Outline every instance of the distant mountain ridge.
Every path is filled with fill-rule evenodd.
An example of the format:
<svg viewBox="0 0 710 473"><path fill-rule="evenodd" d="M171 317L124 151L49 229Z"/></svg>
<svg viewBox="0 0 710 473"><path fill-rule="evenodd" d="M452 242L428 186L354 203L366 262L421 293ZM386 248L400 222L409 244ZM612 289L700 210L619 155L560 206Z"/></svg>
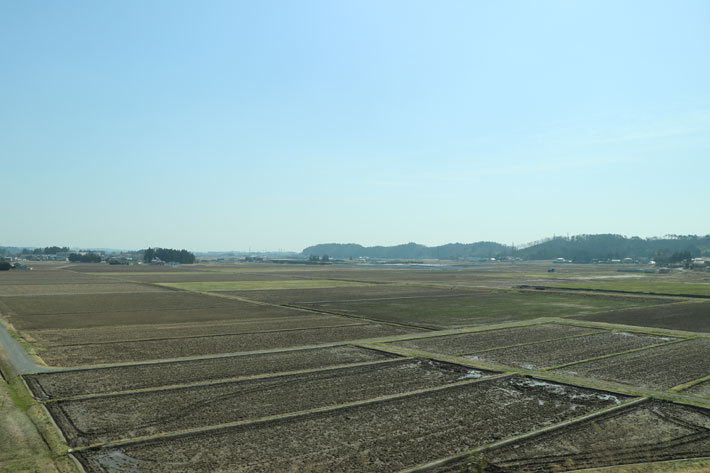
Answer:
<svg viewBox="0 0 710 473"><path fill-rule="evenodd" d="M431 247L413 243L391 246L379 246L365 247L355 243L344 244L332 243L315 245L304 249L301 254L307 256L313 255L318 256L327 255L332 258L347 259L360 257L390 259L445 259L449 260L513 256L528 260L545 260L563 258L580 263L625 258L650 259L662 254L669 254L679 252L688 252L692 257L710 256L710 235L701 236L693 235L668 235L662 238L651 238L627 237L615 234L596 234L594 235L578 235L570 237L555 237L520 249L494 242L483 241L469 244L454 243Z"/></svg>
<svg viewBox="0 0 710 473"><path fill-rule="evenodd" d="M302 254L307 256L314 255L327 255L332 258L340 258L344 259L361 257L391 259L461 259L477 257L491 258L501 253L509 253L512 248L495 242L479 242L468 244L454 243L431 247L410 242L406 244L391 246L379 246L365 247L355 243L345 244L331 243L314 245L303 250Z"/></svg>

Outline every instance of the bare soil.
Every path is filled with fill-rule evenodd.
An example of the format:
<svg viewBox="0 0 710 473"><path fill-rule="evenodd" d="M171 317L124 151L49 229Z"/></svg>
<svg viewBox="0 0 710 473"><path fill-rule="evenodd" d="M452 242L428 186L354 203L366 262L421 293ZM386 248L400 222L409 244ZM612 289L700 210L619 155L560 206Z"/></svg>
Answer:
<svg viewBox="0 0 710 473"><path fill-rule="evenodd" d="M641 306L657 303L638 297L614 297L567 293L543 293L535 291L506 291L481 290L477 291L459 291L448 297L436 296L416 298L334 301L310 303L300 302L295 305L339 314L360 316L383 321L413 324L431 328L470 327L512 321L530 320L545 316L565 317L576 314L585 314L616 309Z"/></svg>
<svg viewBox="0 0 710 473"><path fill-rule="evenodd" d="M409 348L438 353L449 354L472 353L488 349L563 337L599 332L601 330L558 324L538 324L536 325L481 331L462 334L422 338L395 342L393 344Z"/></svg>
<svg viewBox="0 0 710 473"><path fill-rule="evenodd" d="M35 296L26 296L6 297L1 299L11 310L13 315L49 315L95 313L124 312L138 311L213 308L228 307L241 305L237 301L216 297L193 293L173 291L165 291L155 293L109 294L83 295Z"/></svg>
<svg viewBox="0 0 710 473"><path fill-rule="evenodd" d="M710 451L710 410L656 401L640 404L588 421L492 451L486 452L492 464L484 471L497 472L542 472L575 470L585 468L690 458L705 457ZM460 471L455 469L437 471Z"/></svg>
<svg viewBox="0 0 710 473"><path fill-rule="evenodd" d="M686 393L704 397L710 398L710 380L695 385L688 389L684 391Z"/></svg>
<svg viewBox="0 0 710 473"><path fill-rule="evenodd" d="M47 407L72 446L86 445L226 423L246 420L357 401L443 385L466 379L485 376L483 372L461 366L424 360L401 359L393 362L225 383L48 403Z"/></svg>
<svg viewBox="0 0 710 473"><path fill-rule="evenodd" d="M263 331L277 331L284 330L366 324L368 322L349 318L319 314L310 315L302 313L306 315L290 315L278 317L252 317L241 320L198 323L167 324L161 325L144 325L84 328L78 329L56 329L24 331L25 338L39 343L43 346L85 344L89 340L92 344L97 343L168 338L185 338L247 333L253 333Z"/></svg>
<svg viewBox="0 0 710 473"><path fill-rule="evenodd" d="M572 418L620 402L621 397L602 392L543 382L521 377L506 377L353 407L246 425L198 434L181 436L115 447L83 451L78 456L88 472L117 472L132 468L142 472L217 472L329 471L393 472L517 434Z"/></svg>
<svg viewBox="0 0 710 473"><path fill-rule="evenodd" d="M568 339L552 341L517 347L489 351L476 355L469 356L470 358L509 365L519 366L528 369L540 369L625 351L675 340L674 338L626 332L606 332Z"/></svg>
<svg viewBox="0 0 710 473"><path fill-rule="evenodd" d="M173 340L132 341L86 345L56 346L47 347L41 354L43 361L52 366L78 366L82 365L145 361L227 353L234 353L313 345L361 339L373 338L411 333L413 329L375 324L342 327L320 328L286 331L189 338Z"/></svg>
<svg viewBox="0 0 710 473"><path fill-rule="evenodd" d="M282 304L286 303L293 304L312 304L329 302L375 300L385 301L389 299L418 299L426 297L445 297L458 296L469 293L473 290L452 287L444 288L409 285L381 284L371 286L345 287L322 289L292 289L249 291L231 291L223 293L260 301Z"/></svg>
<svg viewBox="0 0 710 473"><path fill-rule="evenodd" d="M250 318L282 316L300 316L305 312L282 307L254 304L237 301L228 301L232 304L218 307L177 309L145 310L96 312L60 314L24 315L10 315L5 317L19 330L58 329L74 329L92 327L103 327L129 325L170 324L193 322L201 322L239 320Z"/></svg>
<svg viewBox="0 0 710 473"><path fill-rule="evenodd" d="M698 332L710 332L710 302L684 302L648 308L629 309L589 315L575 316L574 318L593 321L639 326L662 328Z"/></svg>
<svg viewBox="0 0 710 473"><path fill-rule="evenodd" d="M573 365L555 371L587 377L596 378L656 389L667 389L707 376L710 371L710 339L695 339L617 356Z"/></svg>
<svg viewBox="0 0 710 473"><path fill-rule="evenodd" d="M56 372L51 372L24 376L35 398L43 401L53 399L158 387L179 384L184 384L258 375L321 368L330 366L379 361L398 358L397 356L383 352L346 345L332 347L283 351L269 353L231 356L185 361L170 362Z"/></svg>

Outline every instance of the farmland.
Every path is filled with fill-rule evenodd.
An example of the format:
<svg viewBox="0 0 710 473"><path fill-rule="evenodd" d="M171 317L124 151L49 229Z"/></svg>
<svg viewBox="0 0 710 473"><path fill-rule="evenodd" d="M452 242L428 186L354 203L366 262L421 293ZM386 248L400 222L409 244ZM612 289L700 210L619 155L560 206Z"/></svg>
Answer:
<svg viewBox="0 0 710 473"><path fill-rule="evenodd" d="M487 324L506 321L520 321L533 319L545 316L576 315L604 311L613 308L642 307L646 305L655 305L662 301L616 298L612 299L587 295L565 294L543 294L532 292L502 291L479 291L471 294L457 295L416 297L386 300L385 299L302 303L296 305L317 310L346 315L356 315L389 322L407 323L434 328L457 327Z"/></svg>
<svg viewBox="0 0 710 473"><path fill-rule="evenodd" d="M701 332L710 332L710 302L703 302L691 301L682 303L669 304L637 310L638 309L630 309L578 316L579 320L587 320L620 324Z"/></svg>
<svg viewBox="0 0 710 473"><path fill-rule="evenodd" d="M656 347L651 349L577 364L562 368L560 370L574 374L620 382L638 386L644 386L659 389L668 389L707 376L710 371L710 339L702 338Z"/></svg>
<svg viewBox="0 0 710 473"><path fill-rule="evenodd" d="M54 424L40 429L59 459L76 458L86 472L339 471L461 471L484 462L488 471L549 471L703 457L709 449L710 338L706 302L695 298L654 296L640 290L622 293L521 289L514 286L610 284L632 290L645 276L619 276L607 267L571 265L549 273L546 264L496 265L430 269L240 264L201 265L179 268L79 264L60 267L47 262L31 271L0 274L0 321L33 354L37 369L16 378L30 404L52 416ZM658 284L687 284L693 293L705 281L697 275L670 274L647 279ZM0 370L9 373L6 359L0 350Z"/></svg>

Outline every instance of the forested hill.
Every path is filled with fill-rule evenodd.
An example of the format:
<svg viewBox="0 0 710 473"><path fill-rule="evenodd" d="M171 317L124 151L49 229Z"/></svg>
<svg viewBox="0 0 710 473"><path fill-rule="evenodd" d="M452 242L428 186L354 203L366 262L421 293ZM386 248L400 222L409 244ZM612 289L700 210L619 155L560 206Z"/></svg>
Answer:
<svg viewBox="0 0 710 473"><path fill-rule="evenodd" d="M579 262L589 262L594 259L599 260L630 258L653 258L666 256L682 252L687 252L693 257L704 255L710 255L710 235L703 236L689 235L668 236L661 238L649 238L645 239L637 237L627 238L621 235L609 234L599 234L595 235L580 235L569 237L559 237L516 251L515 255L524 259L537 260L564 258Z"/></svg>
<svg viewBox="0 0 710 473"><path fill-rule="evenodd" d="M339 258L344 259L361 257L391 259L462 259L474 257L494 257L503 253L509 254L512 248L493 242L478 242L469 244L454 243L439 246L429 247L415 243L411 243L388 247L382 246L364 247L358 244L320 244L306 248L301 253L307 256L314 255L318 256L327 255L332 258Z"/></svg>
<svg viewBox="0 0 710 473"><path fill-rule="evenodd" d="M562 258L581 263L614 259L633 258L652 258L661 259L670 257L674 254L686 253L692 257L703 256L710 256L710 235L703 236L689 235L671 235L660 238L650 238L628 237L612 234L599 234L552 238L524 248L519 249L493 242L480 242L468 244L455 243L432 247L411 243L388 247L382 246L364 247L358 244L320 244L303 249L302 254L344 259L362 257L389 259L447 259L451 260L481 257L496 257L513 256L528 260L546 260Z"/></svg>

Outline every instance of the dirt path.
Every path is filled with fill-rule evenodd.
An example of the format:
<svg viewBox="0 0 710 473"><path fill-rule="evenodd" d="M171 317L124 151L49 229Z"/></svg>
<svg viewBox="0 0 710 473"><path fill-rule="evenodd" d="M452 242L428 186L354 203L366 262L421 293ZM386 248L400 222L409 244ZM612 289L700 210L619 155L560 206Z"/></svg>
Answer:
<svg viewBox="0 0 710 473"><path fill-rule="evenodd" d="M52 371L52 369L45 366L38 365L27 353L24 349L10 334L2 323L0 323L0 345L2 345L12 366L15 371L14 375L22 374Z"/></svg>

